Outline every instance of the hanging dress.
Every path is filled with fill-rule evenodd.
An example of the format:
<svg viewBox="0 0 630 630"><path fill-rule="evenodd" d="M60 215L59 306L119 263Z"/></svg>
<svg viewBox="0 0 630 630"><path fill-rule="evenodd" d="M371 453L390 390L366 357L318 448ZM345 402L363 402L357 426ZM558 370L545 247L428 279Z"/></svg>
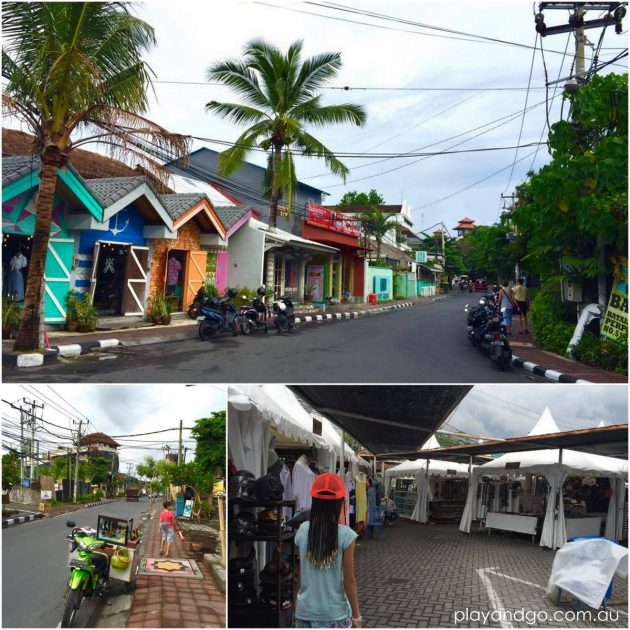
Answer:
<svg viewBox="0 0 630 630"><path fill-rule="evenodd" d="M367 519L367 501L366 478L362 476L356 479L355 495L356 499L356 519L357 529L364 530L365 528L365 523Z"/></svg>
<svg viewBox="0 0 630 630"><path fill-rule="evenodd" d="M16 301L24 301L24 278L22 270L28 265L27 258L20 252L11 258L6 290L7 295L13 296Z"/></svg>

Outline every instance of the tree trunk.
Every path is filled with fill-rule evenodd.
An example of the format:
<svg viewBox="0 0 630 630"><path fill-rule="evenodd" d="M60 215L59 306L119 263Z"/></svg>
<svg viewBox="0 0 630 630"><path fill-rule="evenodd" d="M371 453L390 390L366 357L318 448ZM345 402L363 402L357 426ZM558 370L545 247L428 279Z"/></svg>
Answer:
<svg viewBox="0 0 630 630"><path fill-rule="evenodd" d="M14 350L19 351L35 350L40 347L40 335L43 339L44 322L40 310L44 295L44 285L45 267L52 220L52 213L58 165L47 163L42 157L42 168L40 174L40 182L36 202L36 217L34 234L25 295L24 308L21 322L14 346Z"/></svg>
<svg viewBox="0 0 630 630"><path fill-rule="evenodd" d="M276 227L277 217L277 211L280 194L280 188L278 184L278 173L280 168L282 145L273 145L273 167L269 218L269 227Z"/></svg>

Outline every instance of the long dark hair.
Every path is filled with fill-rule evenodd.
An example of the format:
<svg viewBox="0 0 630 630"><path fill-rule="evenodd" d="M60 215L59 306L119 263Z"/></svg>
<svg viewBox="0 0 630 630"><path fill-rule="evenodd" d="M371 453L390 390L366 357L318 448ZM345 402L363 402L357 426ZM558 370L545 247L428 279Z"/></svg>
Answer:
<svg viewBox="0 0 630 630"><path fill-rule="evenodd" d="M313 498L311 508L306 559L316 568L326 569L333 565L336 560L338 549L338 525L340 513L344 503L344 498L334 500Z"/></svg>

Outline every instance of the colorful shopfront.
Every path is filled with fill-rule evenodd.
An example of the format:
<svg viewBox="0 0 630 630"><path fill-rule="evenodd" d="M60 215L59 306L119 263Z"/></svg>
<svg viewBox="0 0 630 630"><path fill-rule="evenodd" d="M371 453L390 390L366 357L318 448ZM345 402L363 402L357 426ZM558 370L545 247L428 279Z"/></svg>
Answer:
<svg viewBox="0 0 630 630"><path fill-rule="evenodd" d="M338 250L337 254L323 254L312 256L306 263L305 284L313 288L313 301L322 301L329 297L334 297L340 300L353 301L363 301L365 297L364 287L365 269L365 260L359 240L361 234L358 228L356 217L324 208L313 204L308 204L302 232L304 238L334 247Z"/></svg>
<svg viewBox="0 0 630 630"><path fill-rule="evenodd" d="M44 316L47 323L64 323L66 318L65 298L72 285L72 273L77 242L77 234L72 228L73 219L82 216L94 222L102 221L103 211L96 197L73 167L69 165L58 172L58 185L53 205L51 229L45 268ZM3 231L2 265L3 273L3 295L12 295L19 301L24 300L35 222L35 201L39 183L40 159L27 156L3 157L3 187L2 191Z"/></svg>

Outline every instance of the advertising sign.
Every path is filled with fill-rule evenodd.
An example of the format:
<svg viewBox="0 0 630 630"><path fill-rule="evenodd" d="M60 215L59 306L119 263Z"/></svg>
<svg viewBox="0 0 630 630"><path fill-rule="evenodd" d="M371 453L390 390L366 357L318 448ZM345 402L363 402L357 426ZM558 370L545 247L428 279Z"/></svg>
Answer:
<svg viewBox="0 0 630 630"><path fill-rule="evenodd" d="M422 263L426 263L427 261L427 251L416 251L415 254L415 262Z"/></svg>
<svg viewBox="0 0 630 630"><path fill-rule="evenodd" d="M360 231L358 228L358 219L354 215L337 212L312 204L308 204L306 222L311 225L323 228L332 231L356 237L360 237Z"/></svg>
<svg viewBox="0 0 630 630"><path fill-rule="evenodd" d="M314 286L313 299L315 301L322 301L324 297L324 265L307 265L306 270L307 275L306 284Z"/></svg>
<svg viewBox="0 0 630 630"><path fill-rule="evenodd" d="M192 517L193 500L186 500L185 502L183 514L182 516L188 518Z"/></svg>
<svg viewBox="0 0 630 630"><path fill-rule="evenodd" d="M628 278L627 259L624 259L623 264L616 274L608 305L600 331L603 337L614 340L627 338L628 332L628 289L627 282Z"/></svg>
<svg viewBox="0 0 630 630"><path fill-rule="evenodd" d="M48 500L52 499L52 491L48 490L41 490L41 499L44 500Z"/></svg>

